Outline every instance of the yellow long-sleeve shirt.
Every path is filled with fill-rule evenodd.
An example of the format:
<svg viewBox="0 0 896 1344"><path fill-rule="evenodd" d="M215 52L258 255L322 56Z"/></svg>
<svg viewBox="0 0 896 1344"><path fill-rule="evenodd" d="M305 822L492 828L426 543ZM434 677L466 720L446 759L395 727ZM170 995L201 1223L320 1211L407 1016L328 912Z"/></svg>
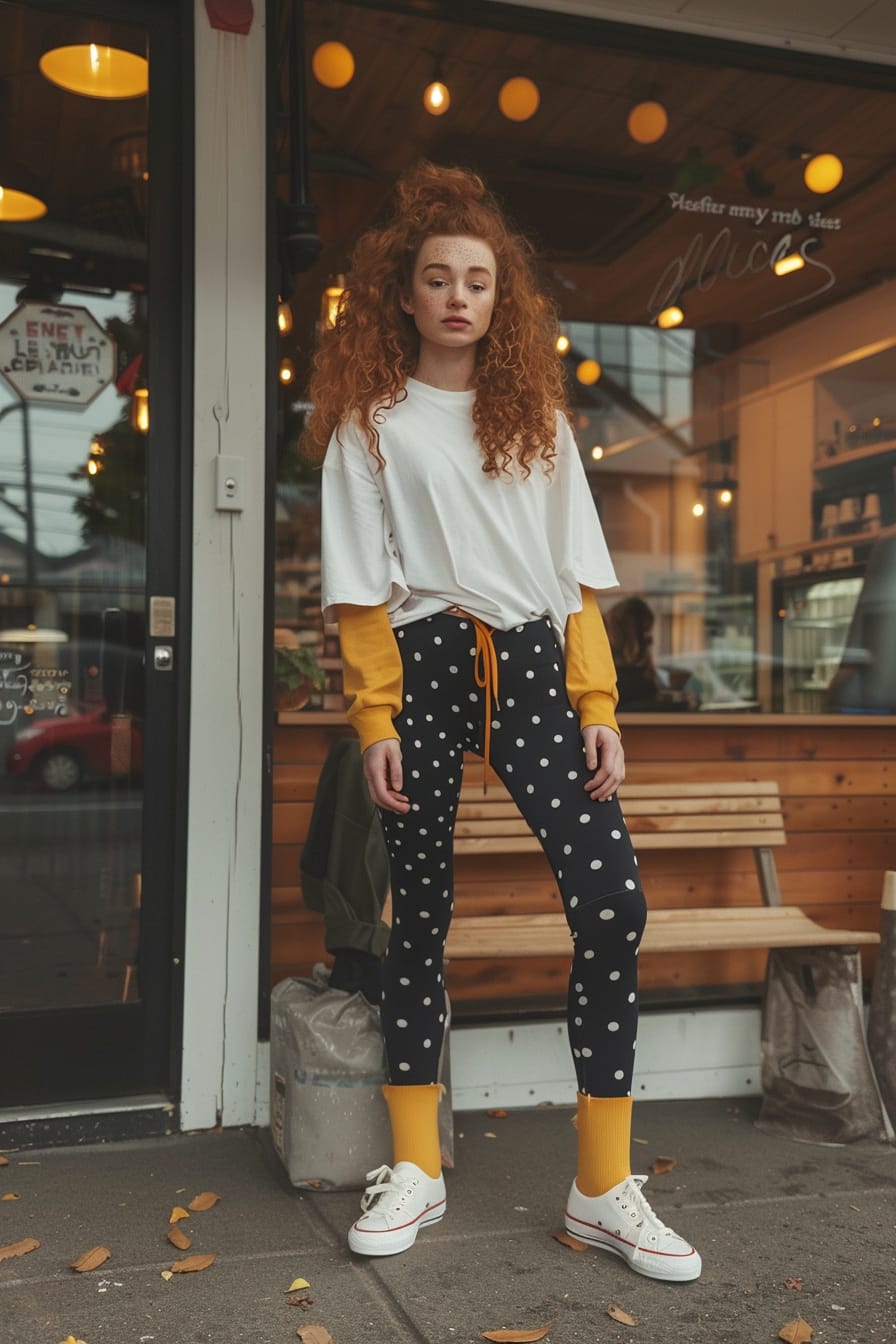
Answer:
<svg viewBox="0 0 896 1344"><path fill-rule="evenodd" d="M362 751L377 741L399 738L393 720L401 710L403 673L400 654L385 604L364 607L341 603L337 608L345 694L349 699L348 718L358 733ZM566 690L571 704L579 715L581 727L600 723L620 733L614 712L618 699L615 668L603 620L593 590L582 586L582 608L568 616L565 633Z"/></svg>

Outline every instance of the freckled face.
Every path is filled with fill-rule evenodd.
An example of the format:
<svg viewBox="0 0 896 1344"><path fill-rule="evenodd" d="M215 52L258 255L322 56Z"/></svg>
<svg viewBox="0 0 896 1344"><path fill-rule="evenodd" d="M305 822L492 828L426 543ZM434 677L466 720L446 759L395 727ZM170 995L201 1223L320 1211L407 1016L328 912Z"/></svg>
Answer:
<svg viewBox="0 0 896 1344"><path fill-rule="evenodd" d="M445 348L463 348L474 346L488 331L495 303L496 261L491 247L482 239L464 236L433 236L425 240L416 259L410 293L401 296L401 308L413 318L422 342Z"/></svg>

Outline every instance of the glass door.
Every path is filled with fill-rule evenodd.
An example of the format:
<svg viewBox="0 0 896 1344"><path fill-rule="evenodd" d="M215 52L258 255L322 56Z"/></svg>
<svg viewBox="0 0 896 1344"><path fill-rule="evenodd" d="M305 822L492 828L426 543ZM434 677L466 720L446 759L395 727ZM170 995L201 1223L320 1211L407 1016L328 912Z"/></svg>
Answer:
<svg viewBox="0 0 896 1344"><path fill-rule="evenodd" d="M91 4L48 9L0 0L0 322L0 1048L4 1062L0 1108L171 1090L171 926L176 887L174 757L178 693L178 403L179 361L176 178L178 157L177 74L163 7Z"/></svg>

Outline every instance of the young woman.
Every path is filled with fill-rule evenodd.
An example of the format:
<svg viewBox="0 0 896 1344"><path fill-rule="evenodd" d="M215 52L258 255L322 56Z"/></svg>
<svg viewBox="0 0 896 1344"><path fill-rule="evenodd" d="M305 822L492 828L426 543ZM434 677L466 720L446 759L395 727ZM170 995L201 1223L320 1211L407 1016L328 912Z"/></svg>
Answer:
<svg viewBox="0 0 896 1344"><path fill-rule="evenodd" d="M682 1282L700 1275L700 1256L654 1215L629 1167L631 1092L637 1017L637 954L646 914L636 863L615 791L624 779L624 759L615 717L615 672L594 592L617 583L566 414L554 314L535 286L529 247L509 226L481 180L473 172L423 163L398 182L392 217L357 243L343 310L316 355L304 452L323 464L323 602L326 620L338 620L350 719L359 733L368 787L381 813L390 862L394 922L384 969L382 1013L389 1081L385 1088L393 1135L393 1165L373 1172L348 1244L361 1255L403 1252L446 1211L437 1126L437 1069L444 1028L443 951L452 911L452 838L465 752L480 753L501 778L543 846L559 885L572 937L568 1027L578 1084L578 1171L567 1202L566 1225L573 1235L618 1254L643 1275Z"/></svg>

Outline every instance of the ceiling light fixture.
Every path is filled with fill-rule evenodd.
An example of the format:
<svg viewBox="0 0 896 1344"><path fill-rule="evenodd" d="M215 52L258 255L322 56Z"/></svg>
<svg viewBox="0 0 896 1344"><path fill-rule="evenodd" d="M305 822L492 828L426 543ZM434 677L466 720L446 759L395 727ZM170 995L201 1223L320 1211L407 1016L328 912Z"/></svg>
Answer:
<svg viewBox="0 0 896 1344"><path fill-rule="evenodd" d="M662 103L650 100L642 102L634 106L629 113L626 124L629 136L638 143L645 145L654 143L661 139L668 127L668 115Z"/></svg>
<svg viewBox="0 0 896 1344"><path fill-rule="evenodd" d="M657 315L656 322L658 327L665 330L674 328L682 324L684 320L684 314L682 309L676 305L670 305L665 308Z"/></svg>
<svg viewBox="0 0 896 1344"><path fill-rule="evenodd" d="M427 86L423 94L423 106L432 116L440 116L447 112L451 104L450 92L440 75Z"/></svg>
<svg viewBox="0 0 896 1344"><path fill-rule="evenodd" d="M842 162L836 155L830 153L814 154L807 162L804 171L804 181L809 190L816 194L826 194L834 190L841 183L844 173L844 168Z"/></svg>
<svg viewBox="0 0 896 1344"><path fill-rule="evenodd" d="M67 91L88 97L113 100L139 97L147 94L149 82L149 66L145 57L106 45L90 43L55 48L47 51L40 57L39 68L47 80Z"/></svg>
<svg viewBox="0 0 896 1344"><path fill-rule="evenodd" d="M600 363L593 359L585 359L580 362L576 369L576 377L579 382L586 386L592 386L598 382L602 373L602 369Z"/></svg>
<svg viewBox="0 0 896 1344"><path fill-rule="evenodd" d="M705 512L705 505L700 501L696 501L692 506L691 510L692 514L695 518L699 518L703 516Z"/></svg>
<svg viewBox="0 0 896 1344"><path fill-rule="evenodd" d="M804 268L806 263L804 257L798 252L792 252L776 260L773 265L773 270L776 276L784 276Z"/></svg>
<svg viewBox="0 0 896 1344"><path fill-rule="evenodd" d="M501 87L498 97L499 108L506 118L515 122L523 122L535 115L540 103L540 93L536 84L526 77L518 76L507 80Z"/></svg>
<svg viewBox="0 0 896 1344"><path fill-rule="evenodd" d="M277 315L277 321L278 331L281 335L285 335L291 332L293 328L293 315L290 303L282 298L278 298Z"/></svg>
<svg viewBox="0 0 896 1344"><path fill-rule="evenodd" d="M591 456L593 460L600 461L604 455L604 448L600 445L595 445L591 450Z"/></svg>
<svg viewBox="0 0 896 1344"><path fill-rule="evenodd" d="M325 87L336 90L343 88L351 82L355 72L355 60L352 52L345 44L335 41L327 41L318 46L312 55L312 71L319 83Z"/></svg>
<svg viewBox="0 0 896 1344"><path fill-rule="evenodd" d="M562 333L557 336L555 346L556 352L562 356L568 353L571 344L568 336Z"/></svg>
<svg viewBox="0 0 896 1344"><path fill-rule="evenodd" d="M336 324L345 288L345 275L339 274L335 283L328 286L323 292L321 304L321 323L325 329L334 329Z"/></svg>

